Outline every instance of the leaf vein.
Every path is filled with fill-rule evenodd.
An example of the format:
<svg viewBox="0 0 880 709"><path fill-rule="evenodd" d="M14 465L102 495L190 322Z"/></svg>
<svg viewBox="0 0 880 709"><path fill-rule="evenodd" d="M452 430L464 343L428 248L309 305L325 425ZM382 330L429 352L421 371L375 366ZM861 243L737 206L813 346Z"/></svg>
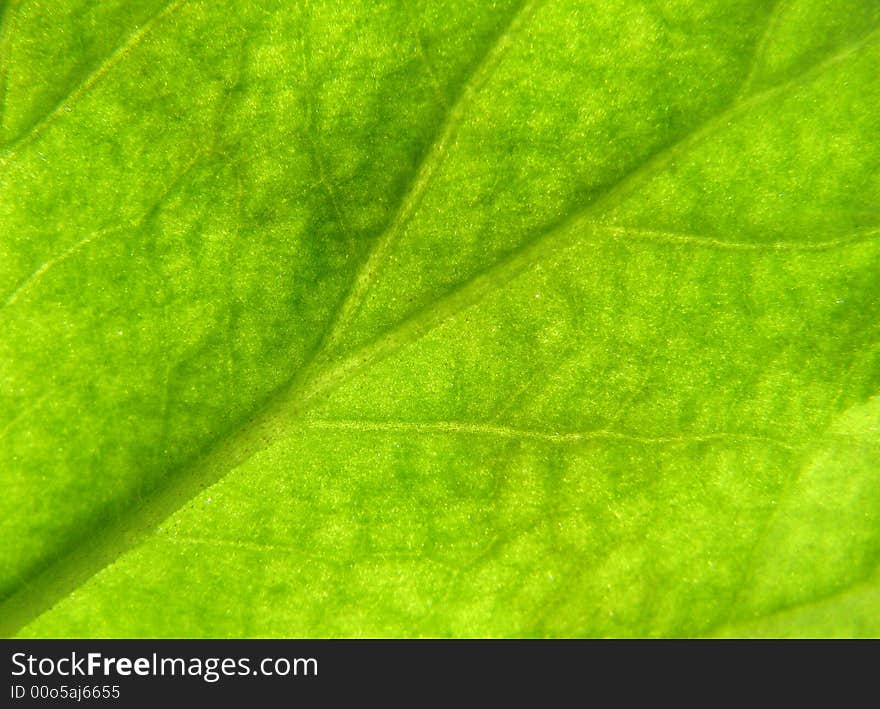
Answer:
<svg viewBox="0 0 880 709"><path fill-rule="evenodd" d="M740 97L747 96L754 84L758 69L770 42L780 23L791 0L777 0L765 24L764 30L756 45L745 79L739 92Z"/></svg>
<svg viewBox="0 0 880 709"><path fill-rule="evenodd" d="M326 332L316 355L316 360L336 346L345 329L360 307L366 294L402 232L417 209L432 180L448 154L448 150L469 107L482 87L491 76L511 43L513 37L520 28L532 15L538 4L535 0L527 0L519 5L504 28L491 44L471 74L465 80L457 97L442 119L437 133L414 173L410 182L404 189L405 193L386 229L376 240L354 280L351 288L338 309Z"/></svg>
<svg viewBox="0 0 880 709"><path fill-rule="evenodd" d="M830 240L811 242L780 241L776 242L738 242L725 240L703 235L609 225L601 225L597 230L606 232L613 237L621 239L628 238L672 244L680 244L722 250L758 252L772 251L791 252L805 252L824 251L842 247L872 242L880 236L880 228L863 229L846 236Z"/></svg>
<svg viewBox="0 0 880 709"><path fill-rule="evenodd" d="M0 307L0 311L13 305L25 293L37 284L52 269L70 258L90 244L113 234L129 230L136 230L145 224L174 192L186 175L190 173L203 156L197 153L171 181L163 190L154 203L139 216L128 223L104 228L85 236L58 255L47 260L38 267L13 290Z"/></svg>
<svg viewBox="0 0 880 709"><path fill-rule="evenodd" d="M65 115L65 106L76 101L87 93L140 43L146 38L160 20L171 14L184 4L188 0L171 0L127 36L123 42L83 79L74 89L69 92L50 110L39 119L25 132L7 145L8 151L0 160L0 169L8 165L23 148L38 137L59 117Z"/></svg>
<svg viewBox="0 0 880 709"><path fill-rule="evenodd" d="M604 441L613 440L648 445L667 445L738 441L768 444L789 450L795 450L799 447L788 441L761 434L733 432L699 432L654 436L641 436L629 433L605 429L596 429L584 431L568 431L558 432L519 428L501 425L452 421L411 422L407 421L385 421L304 419L303 425L308 428L348 431L386 433L454 434L495 437L518 440L532 440L557 444L573 444L599 440Z"/></svg>

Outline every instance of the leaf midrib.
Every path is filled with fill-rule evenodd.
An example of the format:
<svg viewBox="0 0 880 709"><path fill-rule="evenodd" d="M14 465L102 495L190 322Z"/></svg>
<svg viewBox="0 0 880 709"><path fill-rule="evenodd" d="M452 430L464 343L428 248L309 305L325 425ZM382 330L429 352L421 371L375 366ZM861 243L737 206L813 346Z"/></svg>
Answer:
<svg viewBox="0 0 880 709"><path fill-rule="evenodd" d="M76 547L50 565L40 575L0 603L0 636L11 636L145 539L165 520L209 486L215 484L261 450L290 434L288 427L298 421L317 397L325 395L359 372L402 347L417 340L454 315L540 261L571 232L599 227L595 217L624 199L644 181L713 134L728 121L800 84L810 81L874 41L878 32L877 28L782 83L766 88L742 101L737 95L729 105L635 166L586 207L569 214L517 247L501 260L461 284L441 298L412 314L347 355L318 368L302 366L290 381L280 387L242 428L216 443L212 449L189 466L166 478L166 483L124 517L91 534L87 543ZM318 362L326 348L319 346L309 361ZM410 184L419 185L418 174ZM454 116L454 105L447 115Z"/></svg>

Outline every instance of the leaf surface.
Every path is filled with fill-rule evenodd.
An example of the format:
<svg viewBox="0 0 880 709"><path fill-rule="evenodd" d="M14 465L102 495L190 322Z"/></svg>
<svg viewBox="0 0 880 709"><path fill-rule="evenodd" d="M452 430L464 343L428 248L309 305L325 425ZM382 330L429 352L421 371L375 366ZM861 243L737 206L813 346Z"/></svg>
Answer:
<svg viewBox="0 0 880 709"><path fill-rule="evenodd" d="M6 3L0 28L0 531L0 632L25 636L536 636L880 635L880 112L880 2L859 0L560 2L249 2L65 3Z"/></svg>

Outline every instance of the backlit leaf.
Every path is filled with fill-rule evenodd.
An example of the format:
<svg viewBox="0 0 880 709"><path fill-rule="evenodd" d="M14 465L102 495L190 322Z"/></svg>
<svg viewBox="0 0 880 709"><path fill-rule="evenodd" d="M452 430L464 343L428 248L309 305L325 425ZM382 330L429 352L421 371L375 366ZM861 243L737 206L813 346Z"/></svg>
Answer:
<svg viewBox="0 0 880 709"><path fill-rule="evenodd" d="M11 1L0 8L0 633L27 636L549 636L878 635L880 630L880 4L879 0L335 1Z"/></svg>

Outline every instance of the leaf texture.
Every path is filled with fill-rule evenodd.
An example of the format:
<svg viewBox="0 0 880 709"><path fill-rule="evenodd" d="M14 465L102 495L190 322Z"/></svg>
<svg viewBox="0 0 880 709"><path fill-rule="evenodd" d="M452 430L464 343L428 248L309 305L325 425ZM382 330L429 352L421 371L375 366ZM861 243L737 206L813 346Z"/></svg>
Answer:
<svg viewBox="0 0 880 709"><path fill-rule="evenodd" d="M880 29L877 0L372 2L21 2L5 3L0 32L0 633L38 636L876 636L880 631Z"/></svg>

